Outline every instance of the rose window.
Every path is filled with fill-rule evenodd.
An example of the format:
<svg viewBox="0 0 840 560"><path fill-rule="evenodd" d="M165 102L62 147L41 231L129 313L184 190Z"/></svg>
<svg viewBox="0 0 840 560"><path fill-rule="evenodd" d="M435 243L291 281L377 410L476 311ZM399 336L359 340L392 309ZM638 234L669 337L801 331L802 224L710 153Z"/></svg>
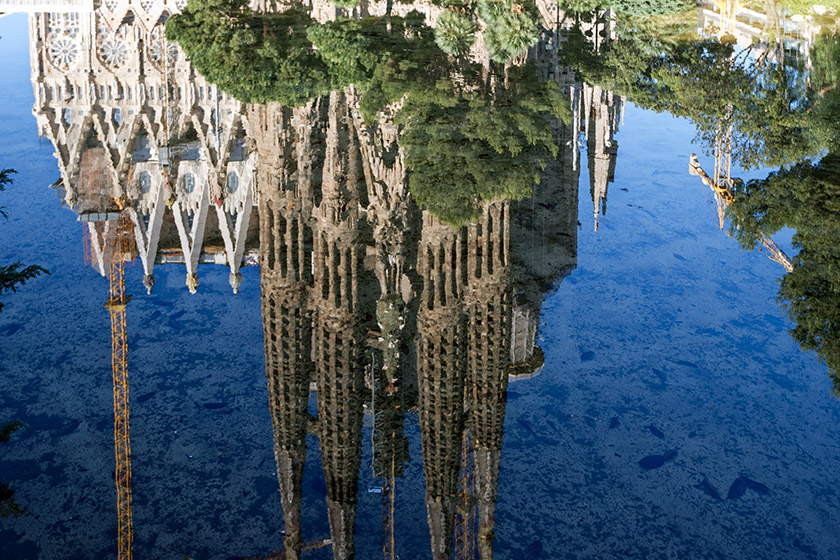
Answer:
<svg viewBox="0 0 840 560"><path fill-rule="evenodd" d="M124 64L127 58L128 51L124 43L116 39L111 39L102 43L100 47L100 55L105 63L115 67L118 67Z"/></svg>
<svg viewBox="0 0 840 560"><path fill-rule="evenodd" d="M72 63L76 60L79 50L77 45L69 37L61 37L52 42L50 49L50 58L56 66L63 70L68 69Z"/></svg>

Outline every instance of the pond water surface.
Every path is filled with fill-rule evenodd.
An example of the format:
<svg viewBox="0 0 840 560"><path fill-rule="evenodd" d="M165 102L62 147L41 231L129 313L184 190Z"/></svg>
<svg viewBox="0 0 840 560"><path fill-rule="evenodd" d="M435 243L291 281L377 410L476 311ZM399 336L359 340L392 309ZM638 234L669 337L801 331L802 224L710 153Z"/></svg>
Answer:
<svg viewBox="0 0 840 560"><path fill-rule="evenodd" d="M109 288L107 245L119 221L96 221L91 212L129 213L134 262L125 268L127 365L130 409L131 545L136 558L265 558L302 551L303 558L725 558L834 559L840 546L838 484L840 404L832 394L828 368L815 353L802 350L787 331L794 327L776 300L784 268L757 250L747 252L721 230L711 191L688 170L692 152L709 172L715 167L689 119L653 112L622 96L551 71L568 106L562 121L548 119L557 155L550 155L534 191L513 201L483 190L467 225L453 224L416 205L406 177L443 177L405 164L409 148L397 145L398 127L386 117L364 123L356 89L326 93L296 109L210 97L211 87L176 49L169 69L152 50L154 35L137 15L124 36L127 62L109 68L87 15L79 26L81 61L64 67L33 43L46 15L0 17L0 167L17 170L1 199L9 218L0 227L0 263L38 264L49 271L4 296L0 322L0 420L27 424L0 448L0 476L25 514L0 518L0 558L52 560L117 557L119 535L115 458L112 329L105 303ZM741 169L736 157L731 176L764 179L774 168ZM503 182L507 156L496 154L485 162ZM792 256L791 230L783 229L773 239ZM88 78L98 96L71 89ZM168 87L167 106L154 91ZM142 78L132 57L145 61ZM144 275L155 281L147 295Z"/></svg>

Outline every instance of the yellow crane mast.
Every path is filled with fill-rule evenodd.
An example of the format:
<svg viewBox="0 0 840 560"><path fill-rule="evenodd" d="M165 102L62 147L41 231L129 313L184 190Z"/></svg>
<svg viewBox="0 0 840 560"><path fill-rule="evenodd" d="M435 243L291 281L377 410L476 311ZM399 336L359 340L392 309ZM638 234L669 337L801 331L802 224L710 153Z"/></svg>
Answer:
<svg viewBox="0 0 840 560"><path fill-rule="evenodd" d="M127 213L121 212L117 219L116 228L112 228L110 233L109 296L105 304L110 313L114 412L114 438L116 471L115 478L117 493L118 531L118 560L131 560L132 554L133 530L131 504L131 458L129 428L129 392L127 358L126 306L132 296L125 294L124 270L125 262L131 259L131 222Z"/></svg>

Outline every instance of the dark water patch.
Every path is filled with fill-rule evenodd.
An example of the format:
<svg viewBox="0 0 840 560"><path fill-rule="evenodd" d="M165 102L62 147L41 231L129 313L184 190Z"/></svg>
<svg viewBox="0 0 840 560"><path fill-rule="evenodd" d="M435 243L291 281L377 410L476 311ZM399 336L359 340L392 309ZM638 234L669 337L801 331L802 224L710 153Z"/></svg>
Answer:
<svg viewBox="0 0 840 560"><path fill-rule="evenodd" d="M673 363L694 369L696 369L699 367L696 363L684 360L671 360L672 362Z"/></svg>
<svg viewBox="0 0 840 560"><path fill-rule="evenodd" d="M22 325L18 323L5 324L7 325L0 326L0 335L7 336L11 336L20 331L22 327Z"/></svg>
<svg viewBox="0 0 840 560"><path fill-rule="evenodd" d="M174 306L174 302L169 300L165 300L157 297L148 297L148 296L144 298L144 301L156 306L166 308L170 308Z"/></svg>
<svg viewBox="0 0 840 560"><path fill-rule="evenodd" d="M687 259L683 256L677 253L673 253L673 257L681 261L687 261Z"/></svg>
<svg viewBox="0 0 840 560"><path fill-rule="evenodd" d="M148 320L150 321L154 321L161 317L162 313L160 310L155 310L149 318Z"/></svg>
<svg viewBox="0 0 840 560"><path fill-rule="evenodd" d="M702 491L703 493L717 501L721 501L722 497L717 490L711 483L705 475L702 481L693 487Z"/></svg>
<svg viewBox="0 0 840 560"><path fill-rule="evenodd" d="M574 417L569 413L554 409L551 412L546 414L546 416L550 416L560 424L566 424L573 420Z"/></svg>
<svg viewBox="0 0 840 560"><path fill-rule="evenodd" d="M532 543L525 549L523 559L526 560L531 560L539 558L543 550L543 546L540 540L537 540Z"/></svg>
<svg viewBox="0 0 840 560"><path fill-rule="evenodd" d="M616 416L611 419L609 425L609 429L614 429L618 427L619 427L620 423L619 418Z"/></svg>
<svg viewBox="0 0 840 560"><path fill-rule="evenodd" d="M643 469L648 470L656 469L661 467L668 461L672 459L677 455L677 451L671 450L659 455L650 455L643 458L638 462Z"/></svg>
<svg viewBox="0 0 840 560"><path fill-rule="evenodd" d="M35 459L19 460L7 459L3 459L2 464L0 466L4 482L17 481L27 481L37 478L41 473L40 461Z"/></svg>
<svg viewBox="0 0 840 560"><path fill-rule="evenodd" d="M40 415L24 415L21 419L33 432L42 431L50 431L53 437L63 437L75 432L80 424L80 420L76 419L63 418L58 416ZM109 419L113 423L113 416Z"/></svg>
<svg viewBox="0 0 840 560"><path fill-rule="evenodd" d="M322 498L327 495L327 487L324 479L319 476L310 482L308 486L317 495Z"/></svg>
<svg viewBox="0 0 840 560"><path fill-rule="evenodd" d="M517 420L517 424L530 434L533 435L537 435L535 430L532 424L528 421L524 419Z"/></svg>
<svg viewBox="0 0 840 560"><path fill-rule="evenodd" d="M639 380L650 390L660 392L667 389L667 376L665 372L656 368L650 368L649 372L644 370L640 371Z"/></svg>
<svg viewBox="0 0 840 560"><path fill-rule="evenodd" d="M507 393L507 401L509 402L517 399L521 397L523 395L514 391L508 390Z"/></svg>
<svg viewBox="0 0 840 560"><path fill-rule="evenodd" d="M181 318L186 312L183 310L177 312L170 316L167 322L168 326L177 332L182 331L184 328L185 324L177 319Z"/></svg>
<svg viewBox="0 0 840 560"><path fill-rule="evenodd" d="M665 436L664 433L654 426L652 425L648 425L647 428L650 433L656 437L660 439L664 439Z"/></svg>
<svg viewBox="0 0 840 560"><path fill-rule="evenodd" d="M651 368L651 370L663 386L667 383L667 377L664 371L660 370L656 368Z"/></svg>
<svg viewBox="0 0 840 560"><path fill-rule="evenodd" d="M783 389L789 391L794 391L798 385L796 383L786 376L779 374L774 373L770 373L766 376L778 385Z"/></svg>
<svg viewBox="0 0 840 560"><path fill-rule="evenodd" d="M62 483L66 483L67 478L66 469L62 464L56 462L55 460L57 456L56 453L48 453L41 457L39 461L43 469L42 472L49 478L51 485L55 488L61 487Z"/></svg>
<svg viewBox="0 0 840 560"><path fill-rule="evenodd" d="M40 548L34 541L28 540L20 540L24 534L19 534L12 530L0 530L0 557L11 560L16 559L31 559L40 558Z"/></svg>
<svg viewBox="0 0 840 560"><path fill-rule="evenodd" d="M258 476L254 482L254 488L259 498L266 499L275 493L279 493L278 481L275 477L262 476Z"/></svg>
<svg viewBox="0 0 840 560"><path fill-rule="evenodd" d="M739 476L731 485L727 494L727 499L740 499L744 494L747 488L746 484L743 477Z"/></svg>
<svg viewBox="0 0 840 560"><path fill-rule="evenodd" d="M730 282L718 280L715 284L718 290L721 290L732 294L736 294L740 293L740 289L738 288L736 284Z"/></svg>
<svg viewBox="0 0 840 560"><path fill-rule="evenodd" d="M749 489L761 494L769 494L769 488L762 483L753 480L743 475L739 478L743 479L745 485Z"/></svg>
<svg viewBox="0 0 840 560"><path fill-rule="evenodd" d="M151 399L156 393L156 391L151 391L138 396L137 399L136 399L138 403L143 403Z"/></svg>
<svg viewBox="0 0 840 560"><path fill-rule="evenodd" d="M233 413L235 409L229 408L220 408L222 409L214 410L212 412L213 414L222 415L228 415Z"/></svg>
<svg viewBox="0 0 840 560"><path fill-rule="evenodd" d="M102 432L113 429L114 422L114 418L112 413L109 418L103 414L99 415L94 425L95 431Z"/></svg>
<svg viewBox="0 0 840 560"><path fill-rule="evenodd" d="M211 402L209 403L204 403L203 405L206 409L213 410L217 410L226 407L227 403L225 402Z"/></svg>
<svg viewBox="0 0 840 560"><path fill-rule="evenodd" d="M582 362L585 362L593 360L596 354L592 351L586 351L582 353L581 352L580 358Z"/></svg>
<svg viewBox="0 0 840 560"><path fill-rule="evenodd" d="M733 481L727 496L728 499L738 499L742 497L748 489L760 494L765 495L769 493L769 488L764 484L742 475Z"/></svg>

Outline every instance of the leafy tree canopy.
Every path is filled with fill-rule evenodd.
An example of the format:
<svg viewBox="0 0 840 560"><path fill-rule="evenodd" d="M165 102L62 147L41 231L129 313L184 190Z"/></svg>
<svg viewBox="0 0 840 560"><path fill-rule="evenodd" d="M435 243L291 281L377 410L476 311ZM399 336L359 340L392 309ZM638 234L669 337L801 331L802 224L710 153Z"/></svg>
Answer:
<svg viewBox="0 0 840 560"><path fill-rule="evenodd" d="M568 101L554 82L539 84L534 66L502 68L500 63L520 54L540 38L539 15L532 0L481 0L453 5L441 16L443 31L434 31L424 24L423 15L413 12L404 19L395 17L342 20L317 25L303 10L296 9L277 14L258 14L248 10L245 0L214 0L198 3L192 0L184 12L167 23L167 37L178 41L207 79L246 102L279 101L292 107L316 96L353 84L361 93L361 111L371 121L385 106L403 102L394 120L405 128L401 141L410 173L409 186L417 201L449 224L460 225L476 216L483 202L504 197L520 198L529 194L548 158L556 154L557 147L550 120L570 111ZM486 23L485 37L492 60L490 71L464 58L478 27L477 14Z"/></svg>
<svg viewBox="0 0 840 560"><path fill-rule="evenodd" d="M446 10L439 16L435 30L435 39L437 44L443 52L455 56L460 56L467 53L475 40L479 25L470 15L461 11Z"/></svg>
<svg viewBox="0 0 840 560"><path fill-rule="evenodd" d="M278 101L291 106L299 105L312 98L329 92L332 84L326 64L316 53L307 36L307 29L315 23L304 8L293 8L282 12L256 13L248 9L247 0L189 0L187 9L167 20L166 35L169 40L177 41L188 54L197 71L221 89L244 102L257 102Z"/></svg>
<svg viewBox="0 0 840 560"><path fill-rule="evenodd" d="M734 159L747 168L788 164L803 158L817 155L826 148L832 136L830 119L811 113L816 100L814 93L808 89L803 61L792 57L772 59L773 45L768 45L762 50L752 48L737 52L733 39L700 36L692 29L693 23L680 15L663 18L620 18L615 38L597 52L581 26L572 32L560 55L584 80L621 93L642 107L691 119L697 128L699 138L707 148L713 146L719 126L732 127L732 154Z"/></svg>
<svg viewBox="0 0 840 560"><path fill-rule="evenodd" d="M0 295L9 292L15 292L18 286L25 284L27 281L38 276L43 273L48 273L45 269L36 265L24 266L21 262L16 262L9 265L0 265ZM11 175L16 171L12 169L0 170L0 191L3 191L11 181ZM3 207L0 206L0 216L6 219L6 213ZM4 305L0 301L0 311L2 311Z"/></svg>
<svg viewBox="0 0 840 560"><path fill-rule="evenodd" d="M696 2L692 0L560 0L559 4L562 9L573 12L582 13L590 12L598 9L613 8L618 14L640 17L645 17L672 14L682 12L696 7Z"/></svg>
<svg viewBox="0 0 840 560"><path fill-rule="evenodd" d="M510 60L523 53L532 45L538 41L541 30L540 17L534 2L516 2L512 0L478 0L477 11L486 25L484 38L491 60L498 62L504 62Z"/></svg>
<svg viewBox="0 0 840 560"><path fill-rule="evenodd" d="M477 217L484 202L505 198L519 199L530 195L548 158L557 155L556 135L550 124L552 117L564 116L568 120L568 101L555 82L541 83L537 82L535 67L530 64L523 67L510 68L507 87L500 82L484 88L458 88L447 78L439 79L432 91L420 88L410 91L396 121L407 126L402 141L407 165L410 169L409 186L416 201L444 222L458 227Z"/></svg>
<svg viewBox="0 0 840 560"><path fill-rule="evenodd" d="M737 195L735 202L730 206L733 234L746 248L755 246L759 234L771 235L784 227L794 228L793 245L799 251L794 260L794 269L782 279L778 301L786 305L789 318L796 324L791 334L804 349L815 350L830 368L835 394L840 398L840 272L840 154L829 154L817 163L804 162L773 173L765 179L749 181Z"/></svg>

